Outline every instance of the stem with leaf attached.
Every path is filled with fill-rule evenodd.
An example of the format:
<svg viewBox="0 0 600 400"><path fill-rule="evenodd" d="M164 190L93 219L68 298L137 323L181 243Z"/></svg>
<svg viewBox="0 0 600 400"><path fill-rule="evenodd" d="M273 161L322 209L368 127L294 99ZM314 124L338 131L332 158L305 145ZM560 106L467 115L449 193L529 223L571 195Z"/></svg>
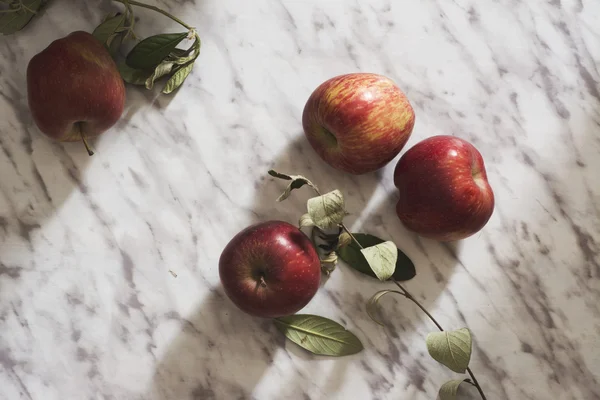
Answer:
<svg viewBox="0 0 600 400"><path fill-rule="evenodd" d="M171 19L184 27L190 31L193 35L197 43L201 43L200 37L194 28L181 20L175 16L163 10L158 7L133 0L113 0L115 1L124 4L132 15L131 6L135 6L152 10L161 14ZM131 18L132 22L130 29L133 30L134 18Z"/></svg>
<svg viewBox="0 0 600 400"><path fill-rule="evenodd" d="M400 292L396 291L391 291L402 295L413 302L415 304L424 312L440 331L444 331L444 330L437 320L425 308L404 286L393 277L391 277L392 282L400 289ZM466 370L471 378L471 380L465 378L465 381L476 387L483 400L487 400L487 399L480 385L472 371L468 366ZM338 226L345 232L348 234L351 239L359 248L363 250L365 249L343 222L340 222ZM290 180L294 180L294 176L282 174L270 169L269 174L280 179ZM322 196L320 190L310 181L303 177L298 177L304 180L303 184L307 183L315 192L318 196ZM315 229L312 230L311 237L316 246L315 239ZM294 189L291 185L289 190ZM316 227L316 229L320 231L320 228ZM342 232L341 230L338 235Z"/></svg>
<svg viewBox="0 0 600 400"><path fill-rule="evenodd" d="M113 0L121 3L125 5L129 4L135 6L152 10L157 12L169 18L178 23L184 27L189 30L194 30L194 28L182 21L178 18L167 12L155 6L143 3L133 0Z"/></svg>
<svg viewBox="0 0 600 400"><path fill-rule="evenodd" d="M422 310L436 326L440 331L445 331L440 324L433 316L402 284L392 277L391 279L396 286L401 290L403 296L410 300ZM477 389L483 400L487 400L487 399L481 387L471 369L467 366L467 371L471 378L473 382L473 384ZM359 248L364 249L364 248L358 241L346 226L342 222L341 226L350 236Z"/></svg>

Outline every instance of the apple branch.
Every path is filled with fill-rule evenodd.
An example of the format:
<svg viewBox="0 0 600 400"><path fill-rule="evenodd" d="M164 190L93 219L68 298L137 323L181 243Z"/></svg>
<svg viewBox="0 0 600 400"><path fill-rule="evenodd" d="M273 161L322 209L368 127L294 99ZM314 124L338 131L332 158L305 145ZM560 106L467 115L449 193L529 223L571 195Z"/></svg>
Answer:
<svg viewBox="0 0 600 400"><path fill-rule="evenodd" d="M444 330L441 325L433 316L399 281L397 281L394 277L390 278L395 285L399 288L401 292L395 292L402 295L411 301L421 309L427 316L436 326L439 330L443 332ZM487 399L480 385L470 367L467 367L467 371L471 378L473 384L477 389L483 400L487 400ZM342 222L341 226L347 234L348 233L354 242L359 248L364 249L364 248L345 225Z"/></svg>
<svg viewBox="0 0 600 400"><path fill-rule="evenodd" d="M394 284L402 291L402 295L411 301L419 307L429 318L436 326L442 333L444 330L434 317L426 310L414 296L409 292L395 279L391 278ZM472 384L476 387L483 400L487 400L487 399L480 385L470 367L467 367L467 371L470 376L472 380ZM356 244L360 245L357 241Z"/></svg>
<svg viewBox="0 0 600 400"><path fill-rule="evenodd" d="M193 32L194 28L182 21L178 18L171 14L155 6L143 3L133 0L113 0L126 5L130 4L131 5L152 10L157 12L169 18L178 23L187 29Z"/></svg>
<svg viewBox="0 0 600 400"><path fill-rule="evenodd" d="M445 332L441 325L425 307L395 278L391 276L390 280L401 290L393 292L401 295L408 299L418 306L436 326L441 332ZM476 387L482 399L483 400L487 400L482 388L471 369L467 366L466 370L472 380L472 382L467 379L466 381ZM365 249L343 222L338 225L341 229L337 235L338 237L336 242L344 231L361 250ZM275 171L271 170L269 174L280 179L291 180L293 181L293 176L279 173ZM303 177L299 177L304 179L318 196L322 196L320 190L311 182ZM311 234L311 239L316 246L315 239L315 230L321 231L323 233L320 228L316 227Z"/></svg>

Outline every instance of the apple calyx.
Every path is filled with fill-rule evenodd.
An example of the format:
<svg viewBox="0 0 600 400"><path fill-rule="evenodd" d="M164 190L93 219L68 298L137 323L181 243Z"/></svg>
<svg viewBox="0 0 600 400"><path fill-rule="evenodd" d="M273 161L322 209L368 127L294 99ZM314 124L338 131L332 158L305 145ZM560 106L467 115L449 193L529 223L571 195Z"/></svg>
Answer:
<svg viewBox="0 0 600 400"><path fill-rule="evenodd" d="M75 125L77 130L79 131L82 141L87 151L89 156L93 156L95 154L92 150L91 147L87 141L85 135L83 131L82 123L81 122L77 122Z"/></svg>
<svg viewBox="0 0 600 400"><path fill-rule="evenodd" d="M267 285L265 279L263 275L262 274L259 278L258 283L258 285L262 287L266 287Z"/></svg>

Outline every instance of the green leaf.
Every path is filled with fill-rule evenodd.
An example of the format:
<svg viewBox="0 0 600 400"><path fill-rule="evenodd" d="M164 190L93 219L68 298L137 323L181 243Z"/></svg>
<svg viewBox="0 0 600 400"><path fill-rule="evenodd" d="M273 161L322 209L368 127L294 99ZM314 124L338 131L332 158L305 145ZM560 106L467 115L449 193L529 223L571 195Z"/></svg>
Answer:
<svg viewBox="0 0 600 400"><path fill-rule="evenodd" d="M383 290L376 293L371 298L367 303L366 308L367 313L372 320L380 325L384 326L384 324L377 318L376 313L378 309L378 305L381 298L386 295L392 293L398 294L404 296L402 292L394 290Z"/></svg>
<svg viewBox="0 0 600 400"><path fill-rule="evenodd" d="M126 20L126 14L121 14L108 19L107 19L102 23L93 31L92 35L102 43L102 44L107 45L109 40L112 36L116 34L118 29L123 27Z"/></svg>
<svg viewBox="0 0 600 400"><path fill-rule="evenodd" d="M472 348L472 341L471 334L468 328L464 328L454 331L449 331L430 333L426 338L426 342L429 353L433 358L453 371L459 373L464 373L468 367L470 360Z"/></svg>
<svg viewBox="0 0 600 400"><path fill-rule="evenodd" d="M316 191L318 191L317 187L309 180L303 176L297 175L289 175L277 172L273 170L269 170L268 173L272 176L279 179L292 181L288 186L284 192L277 200L278 203L286 199L290 196L292 190L298 189L306 185L310 186L312 188Z"/></svg>
<svg viewBox="0 0 600 400"><path fill-rule="evenodd" d="M169 59L173 60L187 56L191 51L193 49L184 49L176 48L172 50L168 57L169 57Z"/></svg>
<svg viewBox="0 0 600 400"><path fill-rule="evenodd" d="M387 241L380 244L363 249L361 249L361 252L378 279L382 281L386 281L392 277L395 269L397 258L397 248L394 243L390 241Z"/></svg>
<svg viewBox="0 0 600 400"><path fill-rule="evenodd" d="M145 85L146 81L152 73L147 71L135 69L129 66L124 62L118 64L118 68L122 78L125 82L136 85Z"/></svg>
<svg viewBox="0 0 600 400"><path fill-rule="evenodd" d="M314 222L313 222L311 217L307 214L303 214L299 221L299 228L310 227L314 226Z"/></svg>
<svg viewBox="0 0 600 400"><path fill-rule="evenodd" d="M24 7L17 11L11 12L5 12L0 14L0 33L6 35L12 34L24 28L31 20L46 2L42 0L23 0L20 2L13 2L7 10L15 9L21 2Z"/></svg>
<svg viewBox="0 0 600 400"><path fill-rule="evenodd" d="M118 54L121 46L123 42L126 35L127 34L118 33L114 33L116 34L111 35L107 41L106 43L106 47L107 47L111 55L115 59Z"/></svg>
<svg viewBox="0 0 600 400"><path fill-rule="evenodd" d="M377 278L362 254L358 245L353 240L351 243L338 249L338 253L341 259L350 267L364 274ZM416 273L415 267L413 263L402 251L398 249L397 259L393 278L399 281L406 281L415 277ZM352 234L362 246L366 248L385 242L385 241L373 235L358 233Z"/></svg>
<svg viewBox="0 0 600 400"><path fill-rule="evenodd" d="M277 328L290 340L312 353L317 355L338 356L343 356L355 354L363 350L363 345L357 337L338 323L323 317L308 314L302 315L298 314L274 319Z"/></svg>
<svg viewBox="0 0 600 400"><path fill-rule="evenodd" d="M127 56L126 61L129 66L136 69L148 70L153 69L165 59L176 47L180 42L188 36L188 31L183 33L163 34L155 35L147 38L138 43L130 52Z"/></svg>
<svg viewBox="0 0 600 400"><path fill-rule="evenodd" d="M170 94L181 86L190 74L194 66L193 62L184 66L176 71L167 82L165 86L161 92L165 94Z"/></svg>
<svg viewBox="0 0 600 400"><path fill-rule="evenodd" d="M186 50L178 49L174 49L169 56L168 59L176 64L180 65L184 65L196 60L200 53L200 43L197 38L194 44L190 48Z"/></svg>
<svg viewBox="0 0 600 400"><path fill-rule="evenodd" d="M171 62L163 61L155 68L154 73L147 78L145 85L147 89L152 89L155 81L166 75L170 74L173 68L174 64L175 63Z"/></svg>
<svg viewBox="0 0 600 400"><path fill-rule="evenodd" d="M344 199L342 194L339 190L335 190L320 196L309 199L307 203L308 212L317 227L321 229L329 229L337 226L342 223L343 219L346 215Z"/></svg>
<svg viewBox="0 0 600 400"><path fill-rule="evenodd" d="M455 400L457 397L459 386L467 380L463 379L461 380L453 380L449 381L442 385L439 391L439 400Z"/></svg>

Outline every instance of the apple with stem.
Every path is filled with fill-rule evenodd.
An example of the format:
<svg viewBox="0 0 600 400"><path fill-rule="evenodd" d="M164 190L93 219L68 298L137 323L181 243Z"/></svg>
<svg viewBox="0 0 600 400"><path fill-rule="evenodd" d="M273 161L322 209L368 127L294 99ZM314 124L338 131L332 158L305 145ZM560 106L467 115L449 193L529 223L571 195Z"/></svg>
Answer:
<svg viewBox="0 0 600 400"><path fill-rule="evenodd" d="M305 106L302 119L305 134L310 144L323 160L336 169L356 175L363 174L380 169L397 156L410 137L415 121L414 111L402 90L390 79L384 76L370 73L354 73L335 77L323 83L312 93Z"/></svg>
<svg viewBox="0 0 600 400"><path fill-rule="evenodd" d="M494 194L488 182L483 159L479 151L470 143L457 137L441 135L423 140L408 150L400 159L394 171L394 182L399 191L399 198L396 209L398 217L407 228L421 236L441 241L453 241L463 239L474 234L483 228L491 217L494 207Z"/></svg>
<svg viewBox="0 0 600 400"><path fill-rule="evenodd" d="M299 311L312 299L319 287L321 276L321 263L314 245L304 233L289 223L281 221L269 221L250 226L237 234L227 245L221 255L219 262L219 275L226 294L238 308L247 313L258 317L273 318L289 315Z"/></svg>
<svg viewBox="0 0 600 400"><path fill-rule="evenodd" d="M86 139L98 136L113 126L122 115L125 101L125 86L116 65L106 48L88 32L78 31L53 42L45 49L33 57L29 63L27 70L28 103L35 123L44 134L53 139L66 142L82 140L89 154L93 154Z"/></svg>

